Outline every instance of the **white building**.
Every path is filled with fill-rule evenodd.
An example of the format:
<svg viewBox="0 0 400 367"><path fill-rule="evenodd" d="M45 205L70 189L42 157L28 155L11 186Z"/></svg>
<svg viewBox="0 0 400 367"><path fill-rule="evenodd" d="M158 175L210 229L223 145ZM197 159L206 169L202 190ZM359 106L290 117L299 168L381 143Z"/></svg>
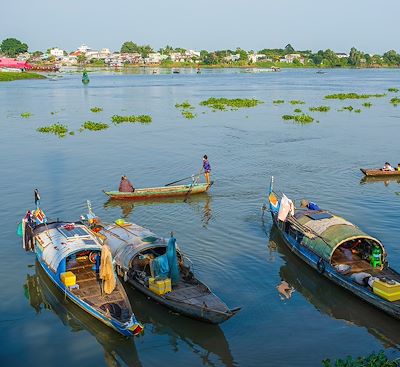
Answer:
<svg viewBox="0 0 400 367"><path fill-rule="evenodd" d="M53 56L57 58L62 58L64 55L64 50L60 49L56 47L57 48L52 48L50 51L50 55Z"/></svg>
<svg viewBox="0 0 400 367"><path fill-rule="evenodd" d="M339 59L344 58L348 58L349 56L348 54L344 53L336 53L336 55Z"/></svg>
<svg viewBox="0 0 400 367"><path fill-rule="evenodd" d="M257 62L257 61L266 59L266 55L262 54L251 54L249 55L248 56L248 60L253 63Z"/></svg>

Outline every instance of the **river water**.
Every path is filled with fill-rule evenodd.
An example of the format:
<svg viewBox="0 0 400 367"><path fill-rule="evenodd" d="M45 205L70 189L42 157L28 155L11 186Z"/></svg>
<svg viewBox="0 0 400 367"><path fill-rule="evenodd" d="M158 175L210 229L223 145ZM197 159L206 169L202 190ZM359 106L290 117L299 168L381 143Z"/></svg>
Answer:
<svg viewBox="0 0 400 367"><path fill-rule="evenodd" d="M326 94L343 92L382 93L390 87L400 87L399 70L328 70L326 74L318 74L313 70L285 70L279 73L244 73L239 70L204 70L199 75L194 72L147 74L90 73L90 85L82 86L79 74L66 74L55 80L20 81L0 84L0 195L2 199L0 245L0 365L5 366L73 365L186 366L320 366L323 359L363 355L382 349L391 357L400 356L400 323L369 306L322 278L287 251L278 234L273 231L269 214L261 219L261 209L271 174L275 176L276 187L294 199L308 198L355 223L385 243L392 267L400 269L399 209L400 187L397 181L364 182L359 168L381 166L386 160L397 165L399 158L400 108L389 104L391 94L383 98L371 98L372 108L361 107L364 100L322 100ZM241 306L242 310L233 318L220 326L212 326L174 314L127 287L137 317L145 326L144 336L127 340L97 322L66 301L41 273L33 254L24 252L16 232L17 222L33 204L33 188L40 188L43 208L49 217L75 221L85 210L85 200L91 200L95 212L107 221L123 217L164 236L173 231L182 249L194 261L196 274L231 307ZM208 195L193 197L186 204L181 200L120 205L107 201L102 189L117 189L121 174L127 174L136 187L157 186L199 172L203 154L208 154L215 183ZM212 96L232 98L256 98L266 102L258 107L217 113L199 106L199 102ZM113 114L150 114L154 121L148 125L121 124L100 132L77 132L85 120L109 123ZM303 110L320 105L332 106L328 113L311 113L319 122L302 126L281 120L282 114L291 114L296 107ZM36 132L37 127L56 122L67 124L76 134L62 139ZM195 106L196 119L184 119L174 105L186 100ZM276 99L305 101L305 105L273 104ZM347 105L362 109L361 113L337 111ZM92 113L90 107L102 107L104 112ZM20 118L23 112L33 113L29 119ZM278 292L278 285L286 289L285 295Z"/></svg>

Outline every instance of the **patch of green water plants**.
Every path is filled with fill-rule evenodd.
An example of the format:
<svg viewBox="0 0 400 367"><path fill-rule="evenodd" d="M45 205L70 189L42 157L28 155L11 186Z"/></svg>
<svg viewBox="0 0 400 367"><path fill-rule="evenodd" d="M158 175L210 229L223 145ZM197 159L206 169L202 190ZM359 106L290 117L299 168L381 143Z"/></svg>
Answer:
<svg viewBox="0 0 400 367"><path fill-rule="evenodd" d="M55 123L55 124L47 126L37 128L36 130L41 133L45 133L57 135L59 137L65 137L68 131L68 127L65 125L59 123Z"/></svg>
<svg viewBox="0 0 400 367"><path fill-rule="evenodd" d="M293 111L296 113L302 113L302 110L298 108L297 108Z"/></svg>
<svg viewBox="0 0 400 367"><path fill-rule="evenodd" d="M350 355L345 359L338 359L335 361L331 361L330 359L326 359L322 361L322 366L325 367L396 367L400 366L400 361L398 358L392 361L387 358L383 351L378 352L380 353L373 353L366 357L360 357L353 359Z"/></svg>
<svg viewBox="0 0 400 367"><path fill-rule="evenodd" d="M148 115L136 115L138 116L133 115L127 116L113 115L112 117L112 121L114 124L118 124L126 122L147 124L152 122L152 117Z"/></svg>
<svg viewBox="0 0 400 367"><path fill-rule="evenodd" d="M340 94L335 94L327 95L323 98L328 99L337 99L341 100L348 99L367 99L373 97L377 98L386 96L386 94L367 94L347 93L338 93Z"/></svg>
<svg viewBox="0 0 400 367"><path fill-rule="evenodd" d="M390 92L396 93L400 90L397 88L391 87L393 88L388 88L389 93Z"/></svg>
<svg viewBox="0 0 400 367"><path fill-rule="evenodd" d="M367 108L370 108L372 105L372 103L368 102L366 102L361 105Z"/></svg>
<svg viewBox="0 0 400 367"><path fill-rule="evenodd" d="M320 106L316 107L311 107L308 109L312 112L327 112L331 109L330 108L329 106Z"/></svg>
<svg viewBox="0 0 400 367"><path fill-rule="evenodd" d="M32 116L32 113L28 112L24 112L23 114L22 112L20 116L23 118L28 118Z"/></svg>
<svg viewBox="0 0 400 367"><path fill-rule="evenodd" d="M187 119L194 119L197 115L189 111L185 110L183 111L182 112L182 116L186 118Z"/></svg>
<svg viewBox="0 0 400 367"><path fill-rule="evenodd" d="M103 108L99 107L94 107L89 110L94 113L102 112L103 110Z"/></svg>
<svg viewBox="0 0 400 367"><path fill-rule="evenodd" d="M400 104L400 98L396 97L395 97L391 99L390 102L391 103L395 106L398 106L396 105Z"/></svg>
<svg viewBox="0 0 400 367"><path fill-rule="evenodd" d="M300 100L292 100L291 99L290 104L295 105L301 104L305 104L305 102Z"/></svg>
<svg viewBox="0 0 400 367"><path fill-rule="evenodd" d="M183 101L185 102L178 104L180 103L176 103L175 106L176 108L181 109L194 109L194 107L187 101Z"/></svg>
<svg viewBox="0 0 400 367"><path fill-rule="evenodd" d="M80 129L84 130L97 131L104 130L109 128L109 125L105 123L101 123L90 121L86 121L86 122L82 124L82 128Z"/></svg>
<svg viewBox="0 0 400 367"><path fill-rule="evenodd" d="M261 101L256 99L243 99L235 98L237 99L217 98L210 98L206 100L199 103L201 104L199 105L208 107L214 110L218 110L225 111L229 107L232 109L247 108L251 108L263 103L265 103Z"/></svg>
<svg viewBox="0 0 400 367"><path fill-rule="evenodd" d="M353 112L353 107L351 106L346 106L342 108L344 109L342 110L347 110L351 112L352 110Z"/></svg>
<svg viewBox="0 0 400 367"><path fill-rule="evenodd" d="M361 113L361 109L355 109L354 112L357 113Z"/></svg>
<svg viewBox="0 0 400 367"><path fill-rule="evenodd" d="M314 118L306 114L303 114L299 115L284 115L283 114L282 119L287 120L292 120L300 124L306 124L310 123L314 121Z"/></svg>
<svg viewBox="0 0 400 367"><path fill-rule="evenodd" d="M276 104L282 104L286 101L282 100L274 100L273 103Z"/></svg>

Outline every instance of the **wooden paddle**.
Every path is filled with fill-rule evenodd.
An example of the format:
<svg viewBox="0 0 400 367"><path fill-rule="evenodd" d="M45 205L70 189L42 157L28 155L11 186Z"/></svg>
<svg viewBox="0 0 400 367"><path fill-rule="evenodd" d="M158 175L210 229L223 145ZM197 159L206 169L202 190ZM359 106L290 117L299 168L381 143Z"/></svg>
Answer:
<svg viewBox="0 0 400 367"><path fill-rule="evenodd" d="M185 178L172 182L166 184L163 186L169 186L182 181L190 179L194 177L199 177L202 173L201 171L198 175L194 176L185 177Z"/></svg>
<svg viewBox="0 0 400 367"><path fill-rule="evenodd" d="M197 181L193 178L198 177L202 174L202 169L204 168L201 168L198 175L194 176L192 176L192 182L188 191L186 194L183 202L185 202L186 204L189 195L190 195L191 192L193 187Z"/></svg>

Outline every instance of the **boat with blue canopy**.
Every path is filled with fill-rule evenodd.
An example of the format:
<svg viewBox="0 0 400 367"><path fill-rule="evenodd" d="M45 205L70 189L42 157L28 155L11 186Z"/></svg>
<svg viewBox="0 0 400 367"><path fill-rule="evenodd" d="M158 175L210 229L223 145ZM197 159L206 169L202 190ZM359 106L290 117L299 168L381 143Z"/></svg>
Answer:
<svg viewBox="0 0 400 367"><path fill-rule="evenodd" d="M356 226L345 219L321 208L317 204L302 200L302 208L295 208L293 202L284 194L278 195L274 190L272 176L268 199L268 206L273 222L285 243L292 252L323 276L372 305L399 319L400 319L400 274L390 267L387 260L387 253L381 241L369 235Z"/></svg>
<svg viewBox="0 0 400 367"><path fill-rule="evenodd" d="M236 314L241 308L231 309L204 284L194 275L192 262L182 252L176 244L176 239L172 236L168 239L160 237L144 227L118 219L115 223L106 224L97 219L92 227L93 231L109 245L116 265L116 272L127 282L150 298L180 314L214 324L218 324L227 320ZM89 218L93 216L93 212L88 214Z"/></svg>
<svg viewBox="0 0 400 367"><path fill-rule="evenodd" d="M38 191L35 195L36 209L28 212L19 225L19 230L25 250L35 252L37 260L51 281L64 293L65 297L102 322L125 336L139 335L144 328L136 319L125 291L115 274L112 261L112 257L109 247L102 244L92 231L80 222L66 222L60 221L48 222L46 216L39 205Z"/></svg>

